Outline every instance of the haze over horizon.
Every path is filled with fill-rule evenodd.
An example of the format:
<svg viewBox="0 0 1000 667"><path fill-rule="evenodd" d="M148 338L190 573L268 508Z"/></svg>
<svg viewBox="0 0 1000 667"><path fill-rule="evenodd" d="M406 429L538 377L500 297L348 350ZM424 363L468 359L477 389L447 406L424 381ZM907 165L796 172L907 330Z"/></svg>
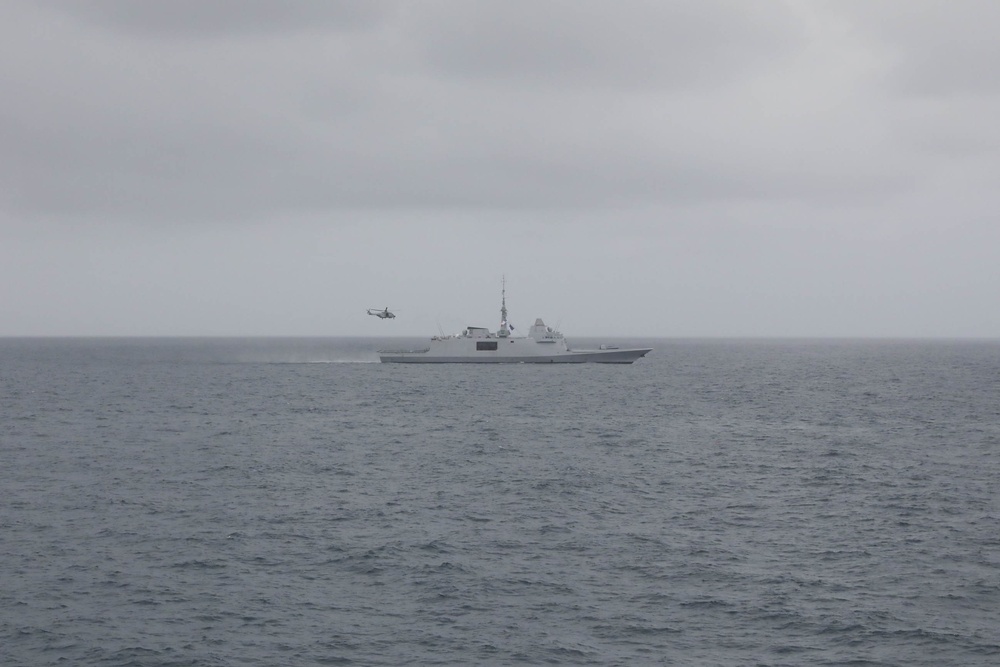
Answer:
<svg viewBox="0 0 1000 667"><path fill-rule="evenodd" d="M1000 337L1000 39L1000 2L911 0L600 2L587 0L270 2L263 0L177 0L172 2L4 0L0 7L0 336L420 336L498 324L501 278L505 275L510 319L521 330L540 316L572 337ZM390 307L399 317L386 322L366 315L366 309Z"/></svg>

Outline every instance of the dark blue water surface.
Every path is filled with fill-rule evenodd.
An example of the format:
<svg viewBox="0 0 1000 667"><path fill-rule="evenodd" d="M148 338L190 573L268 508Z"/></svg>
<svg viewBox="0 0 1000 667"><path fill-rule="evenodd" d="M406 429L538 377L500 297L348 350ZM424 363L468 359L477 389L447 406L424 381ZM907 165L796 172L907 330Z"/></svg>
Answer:
<svg viewBox="0 0 1000 667"><path fill-rule="evenodd" d="M240 340L4 339L0 344L0 660L2 665L582 665L1000 665L1000 342L841 341L633 341L656 349L634 365L407 366L377 364L376 348L410 342L367 339Z"/></svg>

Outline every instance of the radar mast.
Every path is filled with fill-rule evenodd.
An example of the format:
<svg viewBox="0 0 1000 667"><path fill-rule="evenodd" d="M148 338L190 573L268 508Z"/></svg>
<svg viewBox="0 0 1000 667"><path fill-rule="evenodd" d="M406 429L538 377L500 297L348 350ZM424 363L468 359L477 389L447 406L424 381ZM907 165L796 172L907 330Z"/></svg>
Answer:
<svg viewBox="0 0 1000 667"><path fill-rule="evenodd" d="M502 295L501 318L500 328L498 331L498 337L505 337L509 336L509 332L507 318L507 311L505 301L505 275L502 278Z"/></svg>

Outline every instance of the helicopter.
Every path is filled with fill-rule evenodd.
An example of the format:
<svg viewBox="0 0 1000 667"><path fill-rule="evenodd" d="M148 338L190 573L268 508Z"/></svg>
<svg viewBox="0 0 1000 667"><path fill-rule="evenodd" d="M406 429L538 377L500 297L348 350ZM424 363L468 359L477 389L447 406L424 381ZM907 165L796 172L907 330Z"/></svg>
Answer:
<svg viewBox="0 0 1000 667"><path fill-rule="evenodd" d="M373 309L368 309L366 314L377 317L381 319L392 319L397 316L392 312L387 307L383 310Z"/></svg>

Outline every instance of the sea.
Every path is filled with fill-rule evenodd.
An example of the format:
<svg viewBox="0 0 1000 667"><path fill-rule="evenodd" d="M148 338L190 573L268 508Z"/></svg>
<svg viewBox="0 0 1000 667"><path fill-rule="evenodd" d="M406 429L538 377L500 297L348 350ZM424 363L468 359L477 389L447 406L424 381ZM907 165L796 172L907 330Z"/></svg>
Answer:
<svg viewBox="0 0 1000 667"><path fill-rule="evenodd" d="M655 348L633 365L379 365L376 350L420 345L420 340L361 338L256 339L0 338L0 664L140 667L318 665L838 665L921 666L1000 665L1000 340L746 340L628 339L599 341Z"/></svg>

